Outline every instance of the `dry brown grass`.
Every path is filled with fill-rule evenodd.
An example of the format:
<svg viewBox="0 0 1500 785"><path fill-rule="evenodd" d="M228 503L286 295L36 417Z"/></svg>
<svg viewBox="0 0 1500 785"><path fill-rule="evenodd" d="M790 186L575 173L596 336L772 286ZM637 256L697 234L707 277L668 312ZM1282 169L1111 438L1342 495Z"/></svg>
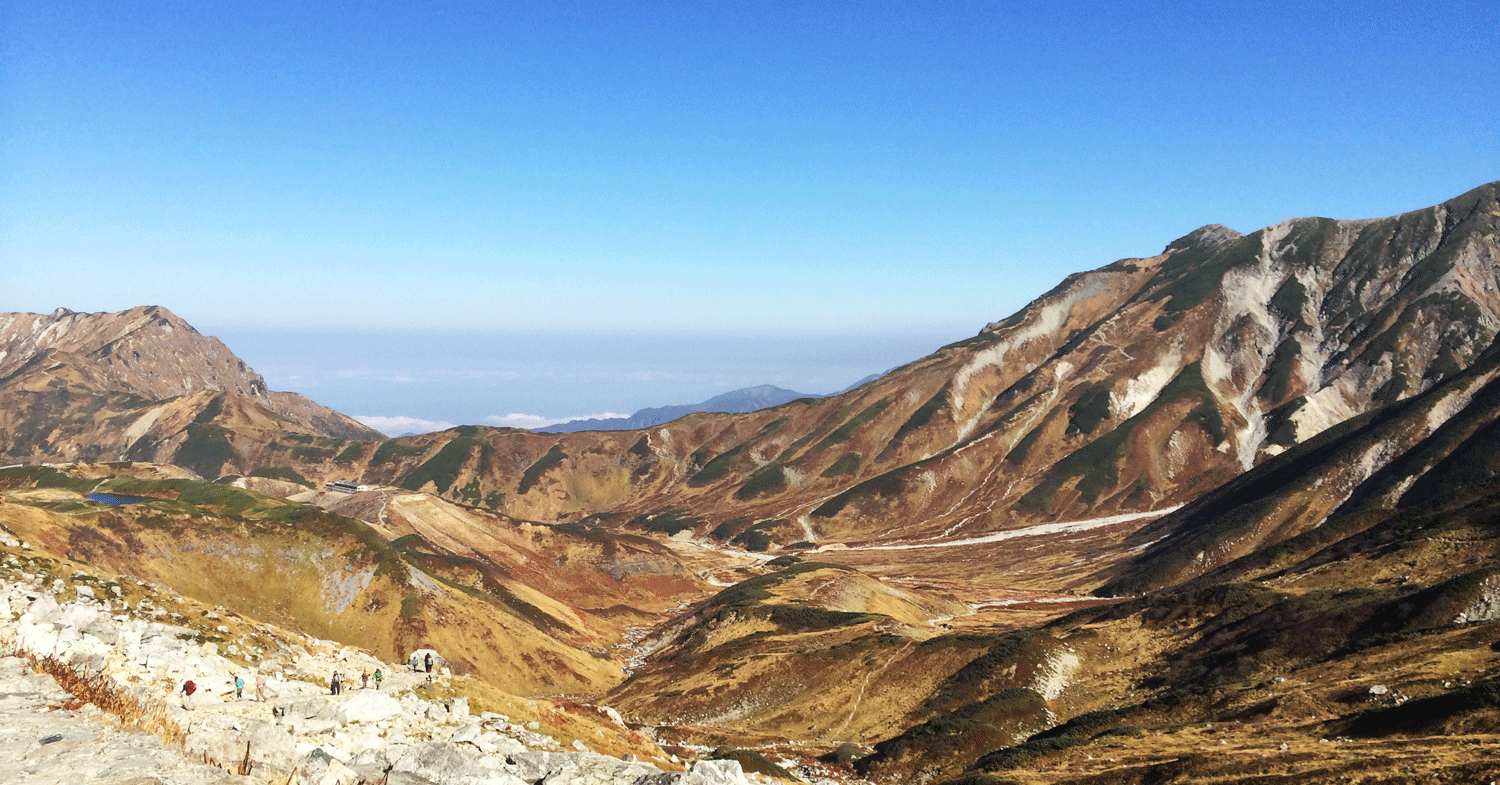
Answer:
<svg viewBox="0 0 1500 785"><path fill-rule="evenodd" d="M64 704L64 708L77 708L88 702L118 718L123 727L133 726L158 736L166 743L181 746L186 739L186 731L170 718L165 704L149 700L133 693L105 673L88 673L85 669L52 656L43 656L18 647L15 654L28 660L34 670L52 676L60 687L72 695L73 699Z"/></svg>

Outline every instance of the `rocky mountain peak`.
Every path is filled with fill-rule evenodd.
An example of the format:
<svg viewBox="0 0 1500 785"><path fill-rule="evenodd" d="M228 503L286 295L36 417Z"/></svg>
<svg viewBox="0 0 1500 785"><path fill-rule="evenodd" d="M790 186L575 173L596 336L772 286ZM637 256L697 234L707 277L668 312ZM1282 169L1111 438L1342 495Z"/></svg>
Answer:
<svg viewBox="0 0 1500 785"><path fill-rule="evenodd" d="M116 313L79 313L62 307L46 315L25 313L0 314L0 443L7 460L146 459L176 460L215 477L225 462L243 473L257 467L224 435L235 428L243 446L269 441L283 428L307 435L356 440L383 438L379 433L295 393L269 391L265 380L215 337L203 335L184 320L161 306L143 306Z"/></svg>
<svg viewBox="0 0 1500 785"><path fill-rule="evenodd" d="M46 354L47 362L86 367L112 385L149 399L161 400L206 391L232 392L253 397L266 394L266 381L215 338L204 336L168 309L153 304L115 313L78 313L62 307L49 314L0 314L0 379L11 375Z"/></svg>
<svg viewBox="0 0 1500 785"><path fill-rule="evenodd" d="M1169 253L1190 248L1212 249L1242 238L1243 234L1220 224L1208 224L1170 243L1164 248L1163 253Z"/></svg>

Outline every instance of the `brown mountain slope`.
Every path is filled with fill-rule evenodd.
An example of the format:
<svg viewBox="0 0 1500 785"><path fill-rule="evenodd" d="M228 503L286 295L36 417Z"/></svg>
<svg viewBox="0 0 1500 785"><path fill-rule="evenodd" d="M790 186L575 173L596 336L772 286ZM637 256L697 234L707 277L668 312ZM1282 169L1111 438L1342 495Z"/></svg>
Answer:
<svg viewBox="0 0 1500 785"><path fill-rule="evenodd" d="M1206 574L1215 581L1258 576L1367 530L1380 531L1407 512L1451 503L1493 483L1499 468L1493 459L1500 406L1500 345L1493 345L1465 370L1418 396L1381 408L1338 425L1141 529L1127 540L1127 545L1150 545L1138 555L1109 569L1114 577L1099 590L1106 594L1135 593L1178 583Z"/></svg>
<svg viewBox="0 0 1500 785"><path fill-rule="evenodd" d="M1018 782L1209 782L1264 777L1265 781L1338 782L1397 765L1416 782L1491 774L1500 735L1500 465L1495 459L1500 431L1500 346L1493 346L1466 369L1418 395L1355 418L1277 456L1124 541L1124 548L1146 546L1139 556L1116 564L1102 592L1142 591L1186 580L1131 600L1077 611L1040 628L1078 655L1078 668L1058 702L1073 719L1021 743L997 742L982 756L970 744L999 693L923 723L881 743L858 767L869 776L947 777L964 771L1012 777Z"/></svg>
<svg viewBox="0 0 1500 785"><path fill-rule="evenodd" d="M395 660L417 646L438 648L455 667L518 694L598 694L621 681L627 652L614 650L630 626L656 620L664 609L705 594L705 587L666 546L641 537L611 537L579 527L534 526L483 512L472 512L485 537L452 550L440 531L411 532L387 541L377 527L306 504L278 499L222 483L208 483L169 467L121 463L0 468L0 526L41 553L67 558L113 574L131 574L207 603L368 649ZM139 502L116 507L87 498L92 492L141 497ZM395 508L386 519L394 529L403 513Z"/></svg>
<svg viewBox="0 0 1500 785"><path fill-rule="evenodd" d="M49 315L0 314L0 460L26 462L133 459L177 463L213 478L226 466L246 474L256 468L245 455L262 451L284 430L293 438L371 439L380 434L347 417L293 393L267 391L264 380L214 338L204 336L165 309L153 305L119 313L81 314L61 309Z"/></svg>
<svg viewBox="0 0 1500 785"><path fill-rule="evenodd" d="M741 582L689 608L657 628L640 645L645 653L630 679L608 697L611 703L639 719L655 725L695 726L698 733L767 734L785 739L848 738L875 740L898 731L944 678L980 653L983 643L924 644L940 631L934 621L971 613L970 607L939 596L893 587L842 565L787 559L770 565L770 571Z"/></svg>
<svg viewBox="0 0 1500 785"><path fill-rule="evenodd" d="M208 390L226 391L250 397L266 394L265 380L239 360L216 338L203 336L184 321L161 306L144 306L117 313L80 314L61 308L50 314L0 314L0 378L7 378L36 358L45 355L55 362L70 362L80 369L87 369L98 388L130 392L149 400L162 400Z"/></svg>
<svg viewBox="0 0 1500 785"><path fill-rule="evenodd" d="M1247 235L1209 226L1172 243L1158 257L1125 260L1070 278L1013 316L847 394L742 415L696 414L647 431L549 435L471 427L307 455L272 455L310 478L346 474L487 506L517 517L548 520L600 515L609 525L651 521L666 513L702 534L757 547L974 536L1036 523L1161 509L1181 504L1344 419L1420 392L1459 372L1489 343L1500 323L1500 208L1493 183L1436 207L1379 220L1294 219Z"/></svg>

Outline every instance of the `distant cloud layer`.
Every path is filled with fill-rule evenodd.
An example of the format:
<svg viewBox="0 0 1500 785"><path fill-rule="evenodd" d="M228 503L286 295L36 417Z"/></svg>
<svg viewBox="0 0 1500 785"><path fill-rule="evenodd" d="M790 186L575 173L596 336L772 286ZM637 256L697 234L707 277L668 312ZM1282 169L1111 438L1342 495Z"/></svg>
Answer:
<svg viewBox="0 0 1500 785"><path fill-rule="evenodd" d="M491 415L485 418L487 422L499 427L508 427L534 429L560 423L578 420L593 419L624 418L631 415L609 412L607 413L550 418L538 415L519 413L513 413L505 415Z"/></svg>
<svg viewBox="0 0 1500 785"><path fill-rule="evenodd" d="M428 433L445 430L456 426L452 423L401 416L390 417L382 416L359 415L353 415L354 419L365 425L389 436L395 436L413 433Z"/></svg>
<svg viewBox="0 0 1500 785"><path fill-rule="evenodd" d="M397 436L416 433L431 433L456 427L455 423L400 416L353 415L354 419L388 436ZM623 418L631 415L611 412L606 413L548 418L540 415L521 413L512 413L504 415L491 415L484 418L486 424L501 427L533 429L575 420L594 419Z"/></svg>

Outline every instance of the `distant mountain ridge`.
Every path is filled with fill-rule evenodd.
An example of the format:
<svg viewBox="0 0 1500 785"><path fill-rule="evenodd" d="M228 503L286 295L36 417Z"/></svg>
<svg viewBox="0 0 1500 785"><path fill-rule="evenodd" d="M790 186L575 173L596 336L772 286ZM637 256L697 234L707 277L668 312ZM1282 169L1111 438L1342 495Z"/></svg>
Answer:
<svg viewBox="0 0 1500 785"><path fill-rule="evenodd" d="M802 393L772 385L757 385L720 394L700 403L644 408L627 417L615 418L595 418L571 421L534 429L542 433L559 433L598 430L632 430L652 427L695 412L744 413L779 405L801 398L820 398L825 396Z"/></svg>
<svg viewBox="0 0 1500 785"><path fill-rule="evenodd" d="M566 433L586 431L631 430L647 428L666 423L696 412L745 413L778 406L799 399L819 399L841 394L879 378L882 374L872 374L837 392L825 394L802 393L772 385L759 385L726 392L699 403L645 408L628 417L579 419L534 429L538 433Z"/></svg>

